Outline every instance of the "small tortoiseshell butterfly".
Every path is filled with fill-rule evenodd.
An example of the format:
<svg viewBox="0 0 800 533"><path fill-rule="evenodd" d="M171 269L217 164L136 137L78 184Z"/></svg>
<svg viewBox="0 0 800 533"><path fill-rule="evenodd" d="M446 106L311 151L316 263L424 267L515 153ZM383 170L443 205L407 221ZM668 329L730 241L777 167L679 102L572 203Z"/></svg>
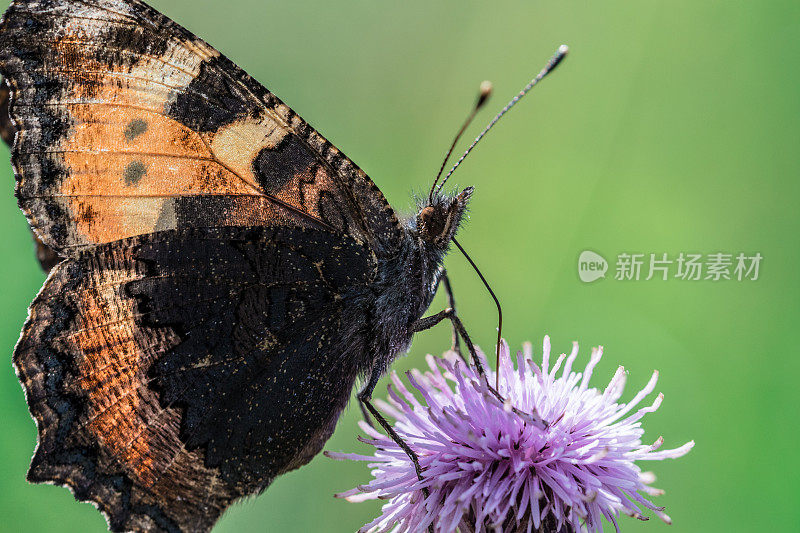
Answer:
<svg viewBox="0 0 800 533"><path fill-rule="evenodd" d="M330 436L359 375L367 382L359 397L371 412L370 393L393 359L409 347L413 333L455 315L451 310L421 321L443 276L442 262L463 217L472 188L450 196L433 190L416 215L402 221L365 173L272 94L208 44L138 0L14 0L0 25L0 69L10 87L10 114L17 132L12 154L19 203L50 262L61 257L31 307L13 358L40 436L27 479L69 486L77 499L96 503L114 531L208 531L232 501L264 490L279 475L310 462Z"/></svg>

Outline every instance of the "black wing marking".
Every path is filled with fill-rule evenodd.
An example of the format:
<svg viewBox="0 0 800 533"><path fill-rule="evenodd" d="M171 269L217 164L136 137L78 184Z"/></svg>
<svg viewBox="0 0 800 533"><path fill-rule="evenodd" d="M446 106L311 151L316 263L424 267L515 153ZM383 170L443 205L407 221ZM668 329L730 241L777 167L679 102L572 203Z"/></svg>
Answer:
<svg viewBox="0 0 800 533"><path fill-rule="evenodd" d="M326 432L348 400L357 372L355 362L364 340L355 333L366 321L362 303L375 270L374 257L356 242L327 232L287 229L230 230L187 236L140 247L135 257L146 264L147 277L129 285L130 294L136 298L149 328L169 328L180 336L182 342L158 360L149 372L163 403L185 407L182 435L188 448L206 447L208 464L219 468L226 480L262 487L278 474L299 465L294 462L308 444L321 445L330 434Z"/></svg>

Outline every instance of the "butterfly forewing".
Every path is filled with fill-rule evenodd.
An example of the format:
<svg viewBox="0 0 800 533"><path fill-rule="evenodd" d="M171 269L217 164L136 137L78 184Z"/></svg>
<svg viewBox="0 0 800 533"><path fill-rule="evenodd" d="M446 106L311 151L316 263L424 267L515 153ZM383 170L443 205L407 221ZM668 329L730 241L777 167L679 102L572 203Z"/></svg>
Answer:
<svg viewBox="0 0 800 533"><path fill-rule="evenodd" d="M142 3L134 0L17 0L6 13L0 35L0 64L13 88L11 113L21 132L13 152L20 204L44 242L66 255L73 249L155 231L189 227L277 225L323 228L353 235L366 244L390 244L396 237L396 217L369 178L278 99L205 42Z"/></svg>

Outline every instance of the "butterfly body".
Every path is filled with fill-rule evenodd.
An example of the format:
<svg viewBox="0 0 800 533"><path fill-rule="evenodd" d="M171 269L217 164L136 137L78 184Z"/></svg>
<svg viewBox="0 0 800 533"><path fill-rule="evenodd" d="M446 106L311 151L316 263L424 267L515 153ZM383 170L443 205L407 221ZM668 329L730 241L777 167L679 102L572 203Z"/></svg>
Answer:
<svg viewBox="0 0 800 533"><path fill-rule="evenodd" d="M106 515L112 530L201 531L210 529L224 510L238 498L264 490L278 475L311 461L330 436L359 376L370 386L410 344L417 322L432 302L442 271L441 264L463 217L472 189L453 196L434 194L409 218L400 220L367 175L283 103L209 45L138 0L14 0L0 27L0 69L11 86L10 113L18 130L12 154L19 202L38 238L64 260L53 269L31 308L13 359L39 430L39 441L28 476L31 481L69 485L78 499L95 502Z"/></svg>

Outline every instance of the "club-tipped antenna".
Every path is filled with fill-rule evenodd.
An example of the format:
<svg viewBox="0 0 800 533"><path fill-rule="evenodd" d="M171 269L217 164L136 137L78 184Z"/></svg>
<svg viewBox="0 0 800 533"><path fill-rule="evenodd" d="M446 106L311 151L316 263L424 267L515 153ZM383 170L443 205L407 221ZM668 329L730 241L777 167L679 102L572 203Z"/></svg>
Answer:
<svg viewBox="0 0 800 533"><path fill-rule="evenodd" d="M431 197L435 194L439 193L449 178L481 140L509 110L513 107L536 85L545 77L557 67L568 53L568 47L562 44L543 69L501 110L481 132L465 152L454 165L450 170L434 192L431 193Z"/></svg>
<svg viewBox="0 0 800 533"><path fill-rule="evenodd" d="M454 138L444 158L431 188L429 195L429 202L432 202L434 190L458 142L479 111L488 100L492 92L492 85L490 81L483 81L480 86L478 98L473 108Z"/></svg>

